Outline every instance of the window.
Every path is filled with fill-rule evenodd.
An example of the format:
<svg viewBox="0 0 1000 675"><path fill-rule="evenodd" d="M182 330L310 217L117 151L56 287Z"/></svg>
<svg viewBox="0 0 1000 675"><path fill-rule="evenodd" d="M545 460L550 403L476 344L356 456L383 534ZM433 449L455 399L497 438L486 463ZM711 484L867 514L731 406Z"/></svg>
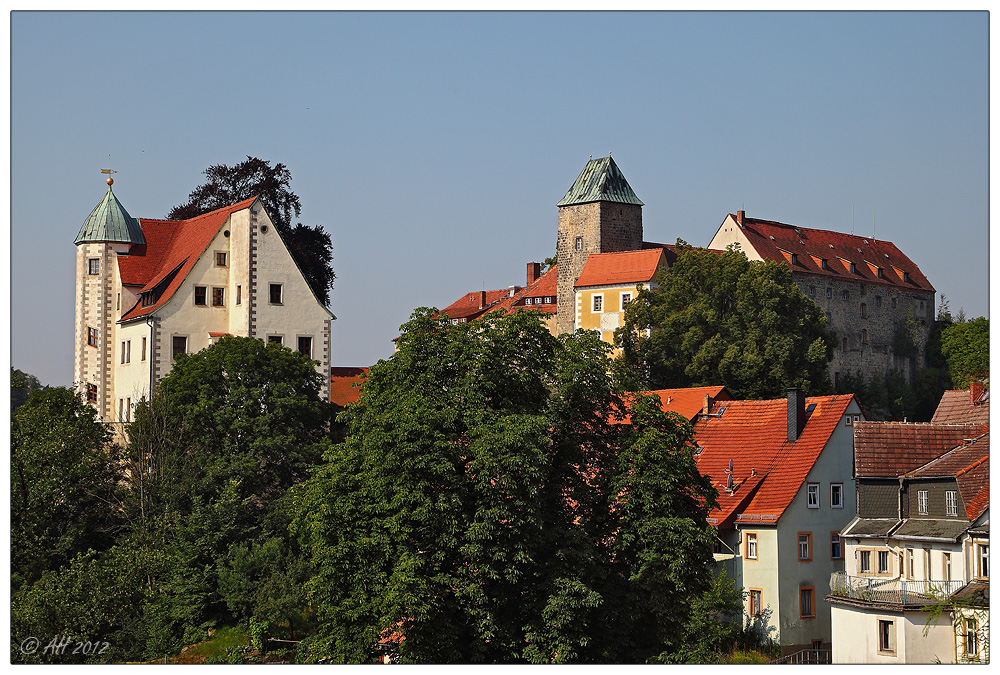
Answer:
<svg viewBox="0 0 1000 675"><path fill-rule="evenodd" d="M100 260L97 258L90 258L88 261L88 271L89 275L100 275Z"/></svg>
<svg viewBox="0 0 1000 675"><path fill-rule="evenodd" d="M950 580L952 577L951 573L952 569L951 564L951 556L950 552L942 552L942 567L945 581Z"/></svg>
<svg viewBox="0 0 1000 675"><path fill-rule="evenodd" d="M862 340L862 344L868 344L868 336L867 331L866 329L862 329L861 333L862 337L861 342Z"/></svg>
<svg viewBox="0 0 1000 675"><path fill-rule="evenodd" d="M841 538L839 532L831 532L831 560L844 560Z"/></svg>
<svg viewBox="0 0 1000 675"><path fill-rule="evenodd" d="M125 364L125 341L121 341L120 358L120 362L121 364Z"/></svg>
<svg viewBox="0 0 1000 675"><path fill-rule="evenodd" d="M945 491L946 503L946 516L957 516L957 491Z"/></svg>
<svg viewBox="0 0 1000 675"><path fill-rule="evenodd" d="M172 356L175 360L179 355L187 353L187 336L174 336L172 340Z"/></svg>
<svg viewBox="0 0 1000 675"><path fill-rule="evenodd" d="M216 252L215 255L216 262L216 266L224 267L227 266L227 252Z"/></svg>
<svg viewBox="0 0 1000 675"><path fill-rule="evenodd" d="M891 304L890 302L891 308L895 309L897 306L897 297L896 299L895 297L891 299Z"/></svg>
<svg viewBox="0 0 1000 675"><path fill-rule="evenodd" d="M631 302L632 296L632 292L626 292L621 294L621 306L624 310L625 305Z"/></svg>
<svg viewBox="0 0 1000 675"><path fill-rule="evenodd" d="M119 398L118 421L120 422L124 421L124 414L123 410L124 404L124 399Z"/></svg>
<svg viewBox="0 0 1000 675"><path fill-rule="evenodd" d="M96 347L98 346L98 330L95 328L88 328L88 345Z"/></svg>
<svg viewBox="0 0 1000 675"><path fill-rule="evenodd" d="M915 551L911 548L906 549L907 557L907 578L911 580L915 579L914 566Z"/></svg>
<svg viewBox="0 0 1000 675"><path fill-rule="evenodd" d="M194 286L194 304L200 306L207 306L207 287L203 286Z"/></svg>
<svg viewBox="0 0 1000 675"><path fill-rule="evenodd" d="M599 294L595 294L592 298L592 312L601 312L603 307L603 295Z"/></svg>
<svg viewBox="0 0 1000 675"><path fill-rule="evenodd" d="M745 535L745 559L755 560L758 558L757 545L757 533L753 532L747 532Z"/></svg>
<svg viewBox="0 0 1000 675"><path fill-rule="evenodd" d="M859 571L862 573L871 573L871 550L859 550Z"/></svg>
<svg viewBox="0 0 1000 675"><path fill-rule="evenodd" d="M266 341L270 344L274 344L283 345L283 335L269 335Z"/></svg>
<svg viewBox="0 0 1000 675"><path fill-rule="evenodd" d="M989 556L988 551L989 547L988 544L978 544L978 577L982 579L989 579Z"/></svg>
<svg viewBox="0 0 1000 675"><path fill-rule="evenodd" d="M553 297L551 296L546 296L544 299L544 303L547 304L552 304L553 302Z"/></svg>
<svg viewBox="0 0 1000 675"><path fill-rule="evenodd" d="M151 306L155 303L154 297L152 292L145 292L141 294L141 302L143 307Z"/></svg>
<svg viewBox="0 0 1000 675"><path fill-rule="evenodd" d="M806 587L800 587L800 618L811 618L815 617L814 596L814 587L810 586Z"/></svg>
<svg viewBox="0 0 1000 675"><path fill-rule="evenodd" d="M812 561L811 549L812 549L811 533L798 533L798 557L799 561Z"/></svg>
<svg viewBox="0 0 1000 675"><path fill-rule="evenodd" d="M974 657L978 655L978 625L976 619L970 618L965 618L965 646L966 656L970 657Z"/></svg>
<svg viewBox="0 0 1000 675"><path fill-rule="evenodd" d="M131 341L127 340L125 343L125 350L124 359L126 364L130 363Z"/></svg>
<svg viewBox="0 0 1000 675"><path fill-rule="evenodd" d="M842 338L842 350L846 352L848 349L848 339L846 336Z"/></svg>
<svg viewBox="0 0 1000 675"><path fill-rule="evenodd" d="M923 549L924 567L924 580L931 580L931 556L930 549L925 548Z"/></svg>
<svg viewBox="0 0 1000 675"><path fill-rule="evenodd" d="M878 573L885 574L889 572L889 550L881 550L877 552L878 564Z"/></svg>
<svg viewBox="0 0 1000 675"><path fill-rule="evenodd" d="M94 384L87 384L87 398L88 402L97 403L97 386Z"/></svg>
<svg viewBox="0 0 1000 675"><path fill-rule="evenodd" d="M809 297L811 298L815 298L815 294L816 290L815 286L810 286L809 289Z"/></svg>
<svg viewBox="0 0 1000 675"><path fill-rule="evenodd" d="M877 308L880 308L881 306L881 296L876 296L875 299L875 303Z"/></svg>
<svg viewBox="0 0 1000 675"><path fill-rule="evenodd" d="M575 250L580 251L584 250L583 249L583 238L579 236L575 238Z"/></svg>
<svg viewBox="0 0 1000 675"><path fill-rule="evenodd" d="M757 617L762 616L762 589L749 589L748 608L748 613L750 616Z"/></svg>
<svg viewBox="0 0 1000 675"><path fill-rule="evenodd" d="M881 279L885 279L884 269L878 266L877 271L877 278Z"/></svg>
<svg viewBox="0 0 1000 675"><path fill-rule="evenodd" d="M852 416L849 414L845 416L845 426L849 427L852 426Z"/></svg>
<svg viewBox="0 0 1000 675"><path fill-rule="evenodd" d="M845 301L849 301L849 290L843 290L842 293L842 299Z"/></svg>
<svg viewBox="0 0 1000 675"><path fill-rule="evenodd" d="M533 304L533 299L529 297L525 299L525 305L529 305Z"/></svg>
<svg viewBox="0 0 1000 675"><path fill-rule="evenodd" d="M831 299L832 297L832 288L828 287L826 290L826 297L827 299Z"/></svg>
<svg viewBox="0 0 1000 675"><path fill-rule="evenodd" d="M131 422L131 399L127 397L125 403L125 422Z"/></svg>
<svg viewBox="0 0 1000 675"><path fill-rule="evenodd" d="M902 276L904 282L909 282L910 280L909 274L907 271L903 271Z"/></svg>
<svg viewBox="0 0 1000 675"><path fill-rule="evenodd" d="M844 508L843 497L843 484L837 483L831 484L830 501L830 508Z"/></svg>
<svg viewBox="0 0 1000 675"><path fill-rule="evenodd" d="M214 306L224 306L224 288L220 287L213 287L212 304Z"/></svg>
<svg viewBox="0 0 1000 675"><path fill-rule="evenodd" d="M857 270L856 263L850 261L849 265L849 269L850 273L855 274L857 274Z"/></svg>
<svg viewBox="0 0 1000 675"><path fill-rule="evenodd" d="M146 361L146 350L147 338L143 336L141 343L141 361Z"/></svg>
<svg viewBox="0 0 1000 675"><path fill-rule="evenodd" d="M860 306L860 314L861 318L867 318L867 307L866 303L861 303Z"/></svg>
<svg viewBox="0 0 1000 675"><path fill-rule="evenodd" d="M820 265L822 270L829 270L829 267L827 259L823 258L822 260L821 258L821 265Z"/></svg>
<svg viewBox="0 0 1000 675"><path fill-rule="evenodd" d="M797 255L796 253L791 253L790 256L790 262L793 266L798 264L798 260Z"/></svg>
<svg viewBox="0 0 1000 675"><path fill-rule="evenodd" d="M820 483L809 483L807 486L807 508L820 508Z"/></svg>
<svg viewBox="0 0 1000 675"><path fill-rule="evenodd" d="M116 302L116 310L120 311L121 305L121 293L117 293Z"/></svg>
<svg viewBox="0 0 1000 675"><path fill-rule="evenodd" d="M918 512L919 515L928 515L928 492L925 490L919 490L917 494Z"/></svg>
<svg viewBox="0 0 1000 675"><path fill-rule="evenodd" d="M270 304L278 305L282 304L282 284L269 284L269 296Z"/></svg>
<svg viewBox="0 0 1000 675"><path fill-rule="evenodd" d="M893 620L880 619L878 622L878 637L879 653L895 654L895 626Z"/></svg>
<svg viewBox="0 0 1000 675"><path fill-rule="evenodd" d="M241 298L242 292L241 294L242 289L241 285L237 285L236 288L236 299L235 304L240 306L241 302Z"/></svg>
<svg viewBox="0 0 1000 675"><path fill-rule="evenodd" d="M311 337L298 337L298 351L302 354L308 358L311 358L311 352L312 342Z"/></svg>

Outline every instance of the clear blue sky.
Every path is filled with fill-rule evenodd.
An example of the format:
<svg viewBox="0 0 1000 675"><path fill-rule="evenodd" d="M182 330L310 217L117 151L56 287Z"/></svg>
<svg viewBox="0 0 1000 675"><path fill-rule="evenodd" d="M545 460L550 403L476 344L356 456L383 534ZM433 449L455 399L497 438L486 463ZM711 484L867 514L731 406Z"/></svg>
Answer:
<svg viewBox="0 0 1000 675"><path fill-rule="evenodd" d="M11 14L11 363L50 384L70 385L73 376L74 244L78 228L107 191L101 168L115 168L115 193L133 216L157 218L185 200L210 164L240 162L247 154L288 165L303 206L300 222L324 225L334 241L334 364L360 367L390 356L396 331L416 306L445 306L469 291L523 284L527 261L540 261L554 253L558 202L590 157L612 155L642 201L646 240L706 245L727 213L745 208L749 216L850 233L871 234L892 241L917 264L955 311L988 316L988 14L967 13L16 13Z"/></svg>

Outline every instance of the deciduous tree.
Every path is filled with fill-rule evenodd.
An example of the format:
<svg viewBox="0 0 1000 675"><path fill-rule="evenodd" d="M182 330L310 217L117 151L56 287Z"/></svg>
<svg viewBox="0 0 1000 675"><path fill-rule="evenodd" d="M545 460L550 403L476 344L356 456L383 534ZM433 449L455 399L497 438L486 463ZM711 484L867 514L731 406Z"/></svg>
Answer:
<svg viewBox="0 0 1000 675"><path fill-rule="evenodd" d="M967 388L972 381L986 379L989 374L989 323L987 318L981 317L968 321L956 323L943 329L941 336L941 352L947 361L953 384L958 388Z"/></svg>

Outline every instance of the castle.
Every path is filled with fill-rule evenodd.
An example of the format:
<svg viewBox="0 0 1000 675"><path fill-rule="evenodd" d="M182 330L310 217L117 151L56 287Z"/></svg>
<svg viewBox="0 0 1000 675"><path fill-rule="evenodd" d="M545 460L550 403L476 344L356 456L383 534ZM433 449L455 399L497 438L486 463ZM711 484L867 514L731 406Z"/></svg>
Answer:
<svg viewBox="0 0 1000 675"><path fill-rule="evenodd" d="M74 383L81 395L95 407L104 423L130 422L137 401L149 397L180 354L199 351L227 335L256 337L297 350L313 360L325 383L321 395L328 399L331 358L331 320L336 319L314 295L257 197L186 220L134 219L116 198L109 176L107 194L86 219L77 236L74 353Z"/></svg>
<svg viewBox="0 0 1000 675"><path fill-rule="evenodd" d="M926 363L924 350L935 316L935 290L916 265L891 242L747 217L744 211L727 215L706 248L719 251L734 243L752 260L770 260L788 265L800 290L819 305L839 340L828 369L834 383L845 377L898 370L908 379ZM623 325L623 308L642 287L653 288L658 270L668 269L677 256L673 246L644 241L641 201L636 195L611 156L590 160L558 204L557 264L541 277L556 276L555 308L545 310L556 315L549 328L556 334L582 329L599 331L603 340L612 342L615 329ZM519 301L533 281L530 262L526 286L469 294L441 311L456 320L470 320L486 312L536 307Z"/></svg>

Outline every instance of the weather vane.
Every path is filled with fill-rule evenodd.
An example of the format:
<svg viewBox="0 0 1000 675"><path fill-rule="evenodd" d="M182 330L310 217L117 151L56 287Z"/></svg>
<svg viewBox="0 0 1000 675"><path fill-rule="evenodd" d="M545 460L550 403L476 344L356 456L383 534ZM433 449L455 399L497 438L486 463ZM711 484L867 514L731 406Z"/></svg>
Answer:
<svg viewBox="0 0 1000 675"><path fill-rule="evenodd" d="M113 179L110 175L118 172L109 168L110 169L102 169L101 172L103 174L108 174L109 176L107 182L109 186L113 184ZM110 154L109 159L110 161Z"/></svg>

